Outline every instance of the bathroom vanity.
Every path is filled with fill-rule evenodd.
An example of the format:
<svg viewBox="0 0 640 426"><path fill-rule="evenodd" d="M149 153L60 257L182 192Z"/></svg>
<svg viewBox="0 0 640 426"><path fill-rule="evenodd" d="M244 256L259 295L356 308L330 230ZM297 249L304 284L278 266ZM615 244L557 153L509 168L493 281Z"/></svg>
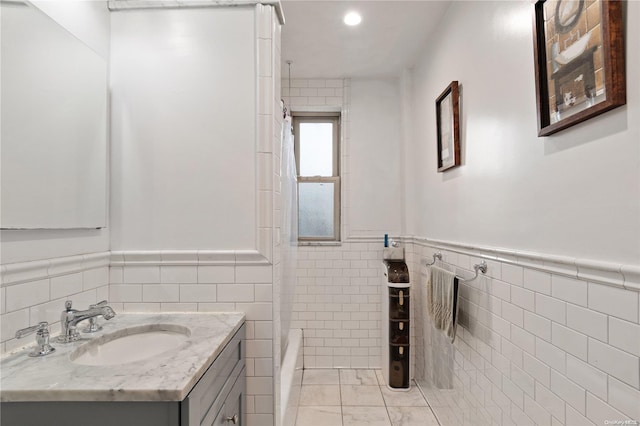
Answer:
<svg viewBox="0 0 640 426"><path fill-rule="evenodd" d="M55 353L39 358L28 357L29 348L9 354L2 359L0 400L3 426L57 425L128 426L243 425L245 381L245 340L244 313L188 314L121 314L102 324L104 329L90 338L67 344L52 342L56 349ZM162 342L163 336L173 339Z"/></svg>

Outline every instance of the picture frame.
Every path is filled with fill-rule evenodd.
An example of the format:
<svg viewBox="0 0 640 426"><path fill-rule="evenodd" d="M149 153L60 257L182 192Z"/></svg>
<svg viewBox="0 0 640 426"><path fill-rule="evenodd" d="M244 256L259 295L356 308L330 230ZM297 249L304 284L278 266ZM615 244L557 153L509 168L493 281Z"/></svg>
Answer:
<svg viewBox="0 0 640 426"><path fill-rule="evenodd" d="M458 81L452 81L450 85L440 94L436 100L437 145L437 172L443 172L461 164L460 145L459 104L459 90Z"/></svg>
<svg viewBox="0 0 640 426"><path fill-rule="evenodd" d="M622 8L621 0L537 0L534 4L534 14L533 23L536 95L538 122L538 136L548 136L620 106L626 104L626 94Z"/></svg>

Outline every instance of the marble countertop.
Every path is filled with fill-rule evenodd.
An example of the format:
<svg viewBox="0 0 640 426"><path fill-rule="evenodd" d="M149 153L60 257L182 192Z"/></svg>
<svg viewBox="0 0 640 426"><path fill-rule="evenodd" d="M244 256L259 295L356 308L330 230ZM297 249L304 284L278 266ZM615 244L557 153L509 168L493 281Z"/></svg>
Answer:
<svg viewBox="0 0 640 426"><path fill-rule="evenodd" d="M173 313L119 314L109 321L98 318L104 329L87 338L85 333L81 333L82 340L68 344L58 343L53 336L50 341L57 351L44 357L34 358L27 356L35 345L35 338L29 347L7 354L0 359L0 402L34 401L182 401L245 321L244 313L229 313ZM177 347L149 359L117 365L103 366L78 365L70 361L70 356L77 348L91 340L121 329L146 324L176 324L189 328L191 335L185 342Z"/></svg>

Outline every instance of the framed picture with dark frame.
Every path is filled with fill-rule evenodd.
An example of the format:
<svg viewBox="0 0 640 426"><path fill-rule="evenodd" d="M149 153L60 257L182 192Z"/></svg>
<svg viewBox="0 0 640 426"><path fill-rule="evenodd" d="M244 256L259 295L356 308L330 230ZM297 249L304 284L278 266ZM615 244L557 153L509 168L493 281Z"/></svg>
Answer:
<svg viewBox="0 0 640 426"><path fill-rule="evenodd" d="M460 148L459 103L459 94L458 81L452 81L451 83L436 100L437 140L437 157L438 161L437 168L438 172L442 172L449 169L460 165Z"/></svg>
<svg viewBox="0 0 640 426"><path fill-rule="evenodd" d="M626 103L622 5L620 0L537 0L534 5L534 45L536 90L538 121L538 136L548 136Z"/></svg>

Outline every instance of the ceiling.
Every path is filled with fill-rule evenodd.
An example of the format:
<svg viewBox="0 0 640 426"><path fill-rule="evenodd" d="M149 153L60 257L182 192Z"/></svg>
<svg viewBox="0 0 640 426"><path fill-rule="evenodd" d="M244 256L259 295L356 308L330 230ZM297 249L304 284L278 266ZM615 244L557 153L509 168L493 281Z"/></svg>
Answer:
<svg viewBox="0 0 640 426"><path fill-rule="evenodd" d="M282 76L288 77L287 59L293 61L291 68L291 78L325 78L374 77L396 75L404 68L412 65L447 8L449 1L416 0L412 1L379 1L283 0L282 4L286 22L282 29ZM362 24L349 28L342 21L345 14L353 9L362 15Z"/></svg>

